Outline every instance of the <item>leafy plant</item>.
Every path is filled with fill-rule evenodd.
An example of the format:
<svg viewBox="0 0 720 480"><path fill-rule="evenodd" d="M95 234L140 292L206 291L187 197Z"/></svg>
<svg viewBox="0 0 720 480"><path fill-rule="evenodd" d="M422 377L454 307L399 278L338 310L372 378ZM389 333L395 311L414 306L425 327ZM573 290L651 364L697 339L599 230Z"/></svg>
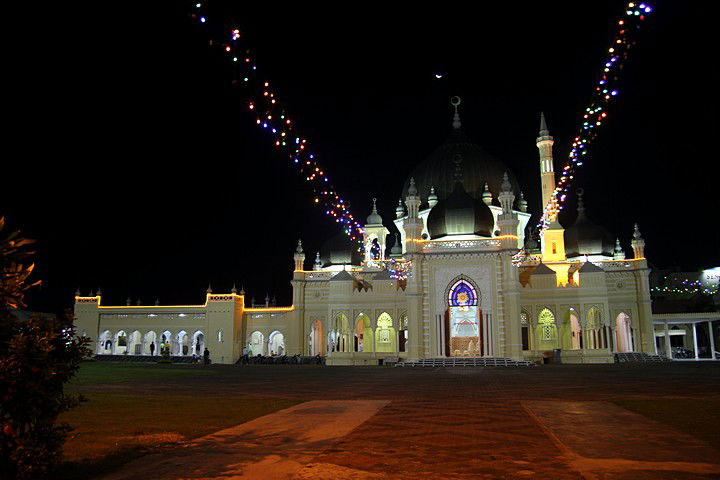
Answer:
<svg viewBox="0 0 720 480"><path fill-rule="evenodd" d="M16 478L20 479L47 478L60 459L64 439L71 428L64 424L57 425L58 415L83 401L82 397L64 394L64 385L78 370L82 359L90 353L87 337L76 337L71 315L57 318L34 314L27 320L19 320L12 311L25 306L24 297L26 290L40 283L27 281L34 267L24 263L34 253L26 248L32 241L21 237L19 232L13 232L0 240L0 478ZM0 233L4 226L4 219L0 218Z"/></svg>

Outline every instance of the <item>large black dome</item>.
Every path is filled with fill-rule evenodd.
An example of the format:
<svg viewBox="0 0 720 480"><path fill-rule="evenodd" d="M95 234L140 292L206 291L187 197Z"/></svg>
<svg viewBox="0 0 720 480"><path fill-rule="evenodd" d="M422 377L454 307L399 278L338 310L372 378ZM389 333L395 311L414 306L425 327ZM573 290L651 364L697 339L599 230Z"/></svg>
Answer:
<svg viewBox="0 0 720 480"><path fill-rule="evenodd" d="M614 253L615 240L608 230L603 227L593 223L586 217L581 197L580 195L578 207L578 215L575 223L571 226L565 229L564 236L566 255L567 258L573 258L585 255L602 255L612 257Z"/></svg>
<svg viewBox="0 0 720 480"><path fill-rule="evenodd" d="M455 180L455 166L454 161L459 154L462 159L462 182L466 192L475 199L481 200L486 181L495 203L500 192L504 173L507 172L515 194L518 199L520 191L519 185L513 173L500 161L486 152L482 148L468 140L460 129L456 128L446 142L418 165L407 178L403 187L402 198L406 199L408 190L410 178L414 178L419 193L425 204L431 187L435 187L435 192L440 200L447 198L453 192Z"/></svg>
<svg viewBox="0 0 720 480"><path fill-rule="evenodd" d="M358 249L358 243L353 241L345 234L341 232L326 241L320 248L320 257L323 263L323 267L334 265L360 265L362 259L362 255Z"/></svg>
<svg viewBox="0 0 720 480"><path fill-rule="evenodd" d="M467 193L460 182L456 181L452 192L446 199L438 201L429 214L427 221L427 226L431 239L440 238L449 235L473 234L490 238L494 225L494 217L488 206L483 202L473 198Z"/></svg>

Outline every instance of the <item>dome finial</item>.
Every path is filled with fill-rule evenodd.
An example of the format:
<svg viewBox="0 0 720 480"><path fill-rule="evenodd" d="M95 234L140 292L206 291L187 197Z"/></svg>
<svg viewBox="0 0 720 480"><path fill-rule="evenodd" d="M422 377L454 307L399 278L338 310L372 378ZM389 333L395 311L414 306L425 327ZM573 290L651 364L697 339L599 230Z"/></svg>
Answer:
<svg viewBox="0 0 720 480"><path fill-rule="evenodd" d="M438 198L435 191L434 186L431 186L430 193L428 197L428 204L430 208L434 207L438 202Z"/></svg>
<svg viewBox="0 0 720 480"><path fill-rule="evenodd" d="M642 238L639 228L637 223L635 223L634 226L633 238L637 240L641 240Z"/></svg>
<svg viewBox="0 0 720 480"><path fill-rule="evenodd" d="M576 192L578 196L577 212L578 210L578 217L584 217L585 215L585 210L583 198L584 193L584 189L580 188Z"/></svg>
<svg viewBox="0 0 720 480"><path fill-rule="evenodd" d="M503 179L501 187L503 192L511 192L512 190L512 186L509 180L508 172L506 170L503 175Z"/></svg>
<svg viewBox="0 0 720 480"><path fill-rule="evenodd" d="M298 239L297 247L296 249L296 253L300 254L304 253L302 246L302 242L301 239Z"/></svg>
<svg viewBox="0 0 720 480"><path fill-rule="evenodd" d="M416 186L414 177L410 179L410 184L408 190L408 194L409 196L413 196L417 195L418 191Z"/></svg>
<svg viewBox="0 0 720 480"><path fill-rule="evenodd" d="M492 194L489 189L488 183L486 182L485 181L482 197L483 202L487 205L491 205L492 203Z"/></svg>
<svg viewBox="0 0 720 480"><path fill-rule="evenodd" d="M453 96L451 99L451 103L454 107L453 128L457 130L461 128L461 123L459 114L458 107L461 103L461 98L458 96Z"/></svg>
<svg viewBox="0 0 720 480"><path fill-rule="evenodd" d="M402 198L400 198L398 204L398 205L396 208L396 217L399 218L403 217L404 215L404 207L402 202Z"/></svg>

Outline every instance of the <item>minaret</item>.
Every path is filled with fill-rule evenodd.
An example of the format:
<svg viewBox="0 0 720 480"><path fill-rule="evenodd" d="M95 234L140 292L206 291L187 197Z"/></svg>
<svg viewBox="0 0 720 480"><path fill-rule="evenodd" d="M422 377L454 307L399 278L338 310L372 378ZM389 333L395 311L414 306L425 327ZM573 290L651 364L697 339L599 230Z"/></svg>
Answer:
<svg viewBox="0 0 720 480"><path fill-rule="evenodd" d="M304 261L305 257L302 245L301 239L298 239L298 244L294 256L295 267L295 271L300 271L304 270Z"/></svg>
<svg viewBox="0 0 720 480"><path fill-rule="evenodd" d="M497 223L503 238L502 242L503 248L514 249L518 248L517 228L519 223L517 214L513 212L513 205L515 197L506 171L503 176L503 181L501 187L501 191L498 198L502 208L502 212L498 217Z"/></svg>
<svg viewBox="0 0 720 480"><path fill-rule="evenodd" d="M634 228L633 238L631 242L634 254L635 259L645 258L644 250L645 242L640 233L637 222L635 223Z"/></svg>
<svg viewBox="0 0 720 480"><path fill-rule="evenodd" d="M407 196L405 202L408 210L408 214L404 224L406 247L406 252L411 253L416 253L419 249L418 242L421 238L423 227L423 222L419 215L419 209L421 201L415 182L414 178L411 178Z"/></svg>
<svg viewBox="0 0 720 480"><path fill-rule="evenodd" d="M312 268L316 271L318 271L322 270L323 263L321 259L320 258L320 252L318 252L317 251L316 256L314 263L314 268Z"/></svg>
<svg viewBox="0 0 720 480"><path fill-rule="evenodd" d="M554 142L553 138L549 133L545 118L544 113L541 113L540 128L539 135L536 141L536 145L539 150L542 195L541 197L543 211L548 204L555 187L556 182L554 173L552 149Z"/></svg>

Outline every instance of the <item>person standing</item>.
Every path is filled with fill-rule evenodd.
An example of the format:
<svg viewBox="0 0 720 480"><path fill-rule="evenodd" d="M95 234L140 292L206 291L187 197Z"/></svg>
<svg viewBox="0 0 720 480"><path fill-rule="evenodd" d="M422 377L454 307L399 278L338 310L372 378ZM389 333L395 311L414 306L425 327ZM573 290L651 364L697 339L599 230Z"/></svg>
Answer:
<svg viewBox="0 0 720 480"><path fill-rule="evenodd" d="M151 356L154 356L155 346L154 342L151 342L150 346L149 347Z"/></svg>
<svg viewBox="0 0 720 480"><path fill-rule="evenodd" d="M208 349L209 348L205 348L203 355L204 363L206 365L208 365L210 361L210 353Z"/></svg>

